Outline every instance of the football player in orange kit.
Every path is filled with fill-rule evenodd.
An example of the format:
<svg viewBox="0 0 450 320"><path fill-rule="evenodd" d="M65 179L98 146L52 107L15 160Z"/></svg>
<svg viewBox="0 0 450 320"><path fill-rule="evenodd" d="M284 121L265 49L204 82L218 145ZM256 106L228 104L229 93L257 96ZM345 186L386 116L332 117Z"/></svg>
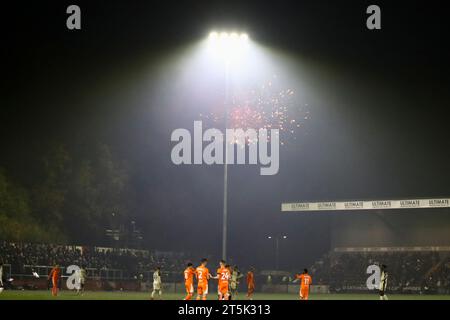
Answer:
<svg viewBox="0 0 450 320"><path fill-rule="evenodd" d="M208 260L205 258L201 260L201 265L197 267L195 271L196 277L198 281L197 288L197 296L196 300L205 300L207 299L208 289L208 280L209 280L211 276L208 269L206 267Z"/></svg>
<svg viewBox="0 0 450 320"><path fill-rule="evenodd" d="M194 268L192 263L187 263L187 267L184 271L185 286L187 295L186 296L184 300L189 300L191 299L194 292L194 276L196 272Z"/></svg>
<svg viewBox="0 0 450 320"><path fill-rule="evenodd" d="M246 279L247 287L247 298L250 300L252 300L255 287L254 276L254 269L253 267L248 271Z"/></svg>
<svg viewBox="0 0 450 320"><path fill-rule="evenodd" d="M305 268L303 273L299 275L298 273L296 276L296 280L300 280L300 290L299 292L300 300L308 300L309 294L309 290L310 286L312 283L312 279L310 275L308 274L308 270Z"/></svg>
<svg viewBox="0 0 450 320"><path fill-rule="evenodd" d="M52 269L48 277L48 279L52 281L52 288L51 293L52 291L52 296L57 296L58 294L58 287L61 275L61 268L60 270L59 265L56 264Z"/></svg>
<svg viewBox="0 0 450 320"><path fill-rule="evenodd" d="M217 279L218 279L218 294L219 300L228 300L229 298L229 280L231 276L229 265L226 265L225 261L221 259L219 269L217 269L217 276L212 278Z"/></svg>

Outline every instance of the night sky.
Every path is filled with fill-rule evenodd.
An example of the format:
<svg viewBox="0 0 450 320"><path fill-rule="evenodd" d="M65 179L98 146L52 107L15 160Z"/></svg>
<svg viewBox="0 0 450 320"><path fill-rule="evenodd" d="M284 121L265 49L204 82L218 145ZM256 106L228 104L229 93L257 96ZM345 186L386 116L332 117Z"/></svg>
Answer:
<svg viewBox="0 0 450 320"><path fill-rule="evenodd" d="M267 235L289 234L281 253L290 258L286 264L309 264L330 248L331 217L338 214L302 215L280 213L280 202L287 201L437 197L450 195L449 108L449 51L446 45L449 33L448 14L440 1L375 1L382 9L382 30L370 31L365 27L366 9L373 1L277 1L270 2L162 1L40 1L2 6L2 99L0 111L0 142L2 153L0 163L23 181L33 181L33 162L44 144L57 137L71 144L86 140L101 140L111 145L115 153L130 165L133 185L137 191L136 218L150 248L212 254L220 254L223 175L222 166L174 166L170 160L170 132L179 127L192 128L198 114L183 97L177 90L177 69L170 62L181 58L189 46L205 37L211 29L231 26L247 32L254 41L287 57L295 66L291 70L303 85L304 103L308 103L309 117L293 140L280 150L280 172L274 176L260 176L257 167L231 167L229 175L230 254L235 260L267 266L273 257ZM79 32L66 30L66 6L78 4L82 11L82 28ZM443 216L449 224L448 210Z"/></svg>

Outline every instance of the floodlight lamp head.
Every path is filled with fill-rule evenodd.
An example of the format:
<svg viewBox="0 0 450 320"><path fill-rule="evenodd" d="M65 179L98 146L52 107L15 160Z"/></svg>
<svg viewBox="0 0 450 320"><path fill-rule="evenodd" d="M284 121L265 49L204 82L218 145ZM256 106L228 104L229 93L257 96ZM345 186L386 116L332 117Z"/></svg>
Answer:
<svg viewBox="0 0 450 320"><path fill-rule="evenodd" d="M246 33L228 32L223 31L221 32L212 31L209 35L208 40L209 47L214 55L221 57L228 61L231 60L235 60L243 56L248 46L249 42L249 38Z"/></svg>

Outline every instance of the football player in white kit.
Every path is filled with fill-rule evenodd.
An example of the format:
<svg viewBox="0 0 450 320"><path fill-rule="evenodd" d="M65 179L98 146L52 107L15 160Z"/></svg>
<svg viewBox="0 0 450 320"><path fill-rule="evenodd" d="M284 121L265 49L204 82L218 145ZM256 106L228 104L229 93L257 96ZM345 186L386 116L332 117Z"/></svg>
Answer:
<svg viewBox="0 0 450 320"><path fill-rule="evenodd" d="M381 268L381 272L379 290L380 300L388 300L388 298L386 294L385 293L387 286L388 274L386 265L382 265Z"/></svg>
<svg viewBox="0 0 450 320"><path fill-rule="evenodd" d="M161 276L160 267L157 267L154 273L153 274L153 290L151 296L152 301L155 297L155 294L158 293L158 294L161 299L162 291L162 287Z"/></svg>
<svg viewBox="0 0 450 320"><path fill-rule="evenodd" d="M78 281L77 291L77 295L83 295L84 293L84 289L87 276L87 274L86 270L83 265L77 272L78 272L78 277L77 281Z"/></svg>

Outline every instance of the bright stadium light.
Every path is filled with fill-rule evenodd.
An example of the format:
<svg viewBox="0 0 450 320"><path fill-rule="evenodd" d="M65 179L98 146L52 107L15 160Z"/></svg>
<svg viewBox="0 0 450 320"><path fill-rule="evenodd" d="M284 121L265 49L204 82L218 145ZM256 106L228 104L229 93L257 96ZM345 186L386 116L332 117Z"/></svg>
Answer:
<svg viewBox="0 0 450 320"><path fill-rule="evenodd" d="M219 57L227 61L236 60L242 57L246 51L248 47L249 38L247 34L243 33L231 32L232 33L224 32L219 32L214 31L209 34L208 40L209 47L215 56Z"/></svg>

